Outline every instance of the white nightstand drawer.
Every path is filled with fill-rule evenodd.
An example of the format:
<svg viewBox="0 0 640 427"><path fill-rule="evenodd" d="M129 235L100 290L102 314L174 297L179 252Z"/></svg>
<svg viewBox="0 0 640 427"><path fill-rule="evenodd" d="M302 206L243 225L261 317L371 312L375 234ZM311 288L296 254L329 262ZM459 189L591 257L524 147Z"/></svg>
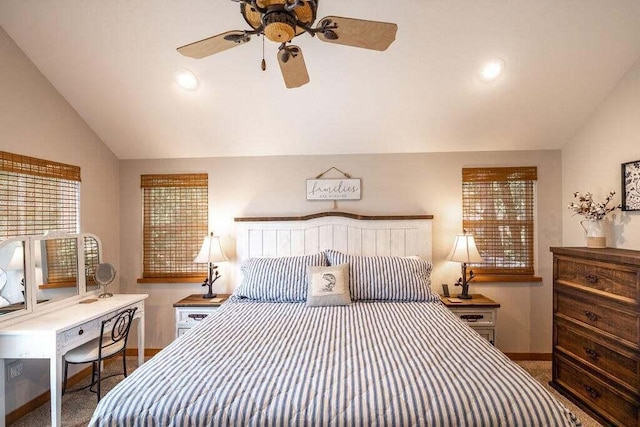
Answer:
<svg viewBox="0 0 640 427"><path fill-rule="evenodd" d="M477 333L491 343L495 345L495 330L490 328L486 329L484 328L473 328Z"/></svg>
<svg viewBox="0 0 640 427"><path fill-rule="evenodd" d="M496 323L496 309L483 309L471 308L467 309L461 308L452 309L454 314L474 328L489 327L495 327Z"/></svg>
<svg viewBox="0 0 640 427"><path fill-rule="evenodd" d="M212 307L210 308L183 308L177 309L178 319L177 318L178 323L183 324L189 324L191 325L196 324L201 321L214 311L218 307Z"/></svg>
<svg viewBox="0 0 640 427"><path fill-rule="evenodd" d="M177 337L179 337L183 335L191 329L192 328L178 328L177 331Z"/></svg>
<svg viewBox="0 0 640 427"><path fill-rule="evenodd" d="M176 320L175 329L175 334L176 338L186 333L188 330L197 325L208 316L213 313L225 302L230 295L226 294L221 294L215 299L203 299L202 295L194 294L182 299L174 304Z"/></svg>

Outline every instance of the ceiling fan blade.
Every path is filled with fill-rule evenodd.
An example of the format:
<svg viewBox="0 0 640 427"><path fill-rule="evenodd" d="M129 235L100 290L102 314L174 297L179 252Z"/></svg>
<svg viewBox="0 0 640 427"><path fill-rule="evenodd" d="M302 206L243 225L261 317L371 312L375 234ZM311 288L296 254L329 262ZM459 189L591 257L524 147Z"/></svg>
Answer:
<svg viewBox="0 0 640 427"><path fill-rule="evenodd" d="M397 30L397 25L393 23L380 22L332 16L328 16L320 20L318 27L327 26L327 30L316 33L322 41L333 43L368 49L382 51L386 50L395 39Z"/></svg>
<svg viewBox="0 0 640 427"><path fill-rule="evenodd" d="M298 46L290 45L278 51L278 59L286 88L296 88L308 83L310 81L302 52Z"/></svg>
<svg viewBox="0 0 640 427"><path fill-rule="evenodd" d="M240 45L250 41L250 36L242 31L229 31L202 40L179 47L177 51L181 54L188 57L199 59L221 52Z"/></svg>

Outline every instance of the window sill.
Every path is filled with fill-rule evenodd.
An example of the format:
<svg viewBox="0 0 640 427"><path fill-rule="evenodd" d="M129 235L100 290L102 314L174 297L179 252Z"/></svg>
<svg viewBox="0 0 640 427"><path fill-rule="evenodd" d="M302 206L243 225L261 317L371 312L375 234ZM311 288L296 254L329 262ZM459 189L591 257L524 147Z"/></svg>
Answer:
<svg viewBox="0 0 640 427"><path fill-rule="evenodd" d="M49 289L71 288L76 288L77 284L74 280L73 282L69 282L49 283L45 283L41 285L38 286L39 289L44 289L42 290Z"/></svg>
<svg viewBox="0 0 640 427"><path fill-rule="evenodd" d="M517 283L526 282L541 282L542 278L541 277L525 275L479 275L474 278L472 282L479 283L504 282L519 282Z"/></svg>
<svg viewBox="0 0 640 427"><path fill-rule="evenodd" d="M176 277L154 278L138 278L136 283L202 283L206 277L206 273L203 277Z"/></svg>

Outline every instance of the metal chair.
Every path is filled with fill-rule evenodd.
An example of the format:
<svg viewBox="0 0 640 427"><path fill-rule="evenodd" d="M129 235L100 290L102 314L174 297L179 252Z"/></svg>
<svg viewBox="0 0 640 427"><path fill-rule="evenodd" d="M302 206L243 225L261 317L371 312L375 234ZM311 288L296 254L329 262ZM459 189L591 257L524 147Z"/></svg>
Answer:
<svg viewBox="0 0 640 427"><path fill-rule="evenodd" d="M68 364L77 364L92 363L92 381L89 385L73 391L77 391L89 387L91 392L97 393L97 400L100 401L101 396L100 385L101 379L103 379L122 374L127 378L126 355L125 353L127 340L135 312L138 308L130 308L124 310L109 318L102 321L100 336L80 346L69 351L65 354L64 379L62 391L63 396L67 387ZM101 378L101 367L104 360L118 356L122 353L123 363L123 372L114 374ZM93 389L94 384L98 389Z"/></svg>

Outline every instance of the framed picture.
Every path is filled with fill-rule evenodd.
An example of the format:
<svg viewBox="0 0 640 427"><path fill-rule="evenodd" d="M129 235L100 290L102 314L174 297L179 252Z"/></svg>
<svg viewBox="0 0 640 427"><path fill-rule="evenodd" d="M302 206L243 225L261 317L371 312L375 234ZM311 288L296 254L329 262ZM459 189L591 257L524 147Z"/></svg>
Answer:
<svg viewBox="0 0 640 427"><path fill-rule="evenodd" d="M622 211L640 211L640 160L626 163L621 165L622 187Z"/></svg>

